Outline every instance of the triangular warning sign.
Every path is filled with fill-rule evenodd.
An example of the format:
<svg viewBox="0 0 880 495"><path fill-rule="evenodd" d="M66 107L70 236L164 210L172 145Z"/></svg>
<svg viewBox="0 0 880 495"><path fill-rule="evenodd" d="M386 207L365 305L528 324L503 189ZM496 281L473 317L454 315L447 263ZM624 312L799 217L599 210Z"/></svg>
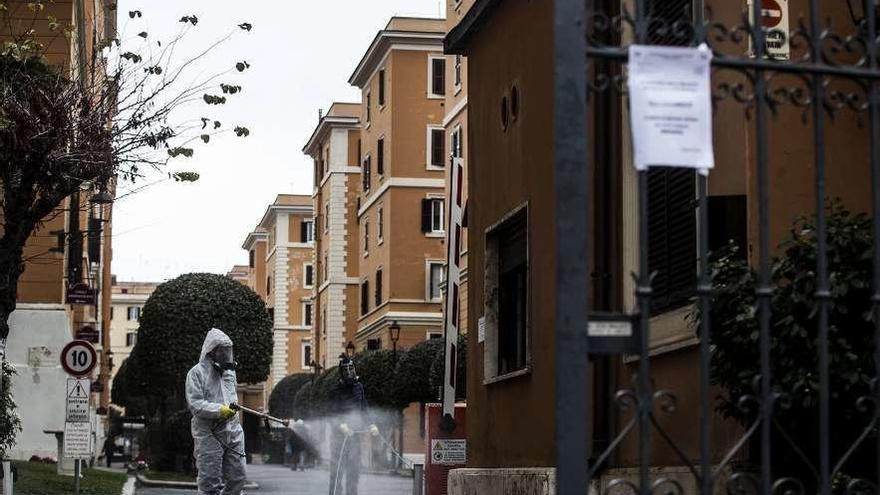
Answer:
<svg viewBox="0 0 880 495"><path fill-rule="evenodd" d="M89 394L85 390L81 382L78 381L75 386L71 391L68 396L70 398L88 398Z"/></svg>

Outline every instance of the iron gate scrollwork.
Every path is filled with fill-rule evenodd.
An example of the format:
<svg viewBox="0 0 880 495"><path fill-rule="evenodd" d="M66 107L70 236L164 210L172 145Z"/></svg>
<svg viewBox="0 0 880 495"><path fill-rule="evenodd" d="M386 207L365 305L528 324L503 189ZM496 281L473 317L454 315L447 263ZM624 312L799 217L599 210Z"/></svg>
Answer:
<svg viewBox="0 0 880 495"><path fill-rule="evenodd" d="M638 478L608 480L601 493L685 493L677 479L651 476L651 436L665 442L689 470L700 493L834 493L878 493L880 465L875 454L873 476L847 479L843 486L832 488L832 481L867 443L880 455L880 388L876 377L880 376L880 47L875 0L789 1L803 7L804 17L792 18L789 33L761 28L763 1L753 0L733 25L715 19L705 1L593 0L555 0L555 152L557 291L556 326L557 348L557 492L585 494L589 481L600 476L606 462L628 437L638 435ZM653 288L648 249L648 171L638 172L638 229L640 242L635 294L641 343L633 387L618 391L613 401L619 409L633 412L601 452L594 452L589 463L583 443L587 405L579 372L586 369L587 344L578 337L584 327L580 301L588 286L576 274L588 270L583 252L587 219L576 212L589 211L584 184L595 144L586 114L599 96L612 94L625 100L627 52L630 43L697 46L705 42L713 51L713 98L716 104L737 103L754 127L757 214L753 261L760 370L754 381L753 392L741 395L736 405L754 418L723 453L713 451L711 430L714 405L710 380L713 350L711 315L714 293L709 263L708 178L697 175L696 206L698 274L693 286L699 318L699 460L693 461L664 429L657 416L678 413L675 391L653 389L649 348ZM810 432L790 432L774 418L777 409L786 407L791 392L774 386L772 298L775 290L771 271L770 148L768 125L783 107L798 109L814 140L815 263L813 297L817 321L818 429ZM864 167L871 177L872 273L869 304L873 329L874 376L870 390L851 407L864 413L859 435L847 440L844 452L833 451L830 402L832 398L829 328L832 288L829 270L826 174L829 151L826 147L826 128L842 112L855 114L868 133ZM796 476L776 475L771 464L773 449L780 445L802 457L802 471ZM823 17L821 8L840 8L854 18L849 30L837 31ZM757 446L759 463L750 471L737 470L731 463L750 444ZM789 58L777 59L767 55L767 35L790 46ZM797 446L805 436L816 436L818 459L809 459Z"/></svg>

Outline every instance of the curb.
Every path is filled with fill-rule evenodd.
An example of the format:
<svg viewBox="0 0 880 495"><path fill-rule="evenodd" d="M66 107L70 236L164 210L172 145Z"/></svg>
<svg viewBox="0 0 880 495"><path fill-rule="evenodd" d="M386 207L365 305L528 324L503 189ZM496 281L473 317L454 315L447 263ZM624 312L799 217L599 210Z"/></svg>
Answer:
<svg viewBox="0 0 880 495"><path fill-rule="evenodd" d="M178 489L197 490L198 488L196 482L167 481L165 480L153 480L139 474L136 477L139 484L145 487L156 488L167 488ZM261 487L255 482L247 482L244 487L245 489L252 490L256 490Z"/></svg>
<svg viewBox="0 0 880 495"><path fill-rule="evenodd" d="M121 495L134 495L136 480L134 476L129 476L122 490Z"/></svg>
<svg viewBox="0 0 880 495"><path fill-rule="evenodd" d="M372 475L393 477L408 478L413 478L415 474L409 473L403 473L399 471L391 470L382 470L372 469L361 467L360 472L362 474L367 474ZM329 466L321 464L313 469L329 472Z"/></svg>

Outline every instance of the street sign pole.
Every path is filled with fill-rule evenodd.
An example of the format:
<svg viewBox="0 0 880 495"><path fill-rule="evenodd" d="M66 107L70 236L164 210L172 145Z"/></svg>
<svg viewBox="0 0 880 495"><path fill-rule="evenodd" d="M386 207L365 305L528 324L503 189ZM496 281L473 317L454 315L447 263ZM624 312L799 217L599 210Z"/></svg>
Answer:
<svg viewBox="0 0 880 495"><path fill-rule="evenodd" d="M66 394L65 423L63 438L63 457L74 459L75 488L78 495L82 473L82 459L92 455L93 451L92 438L92 428L90 407L91 391L91 381L89 377L97 364L97 353L91 343L83 340L74 340L64 347L61 354L61 366L72 377L67 380Z"/></svg>

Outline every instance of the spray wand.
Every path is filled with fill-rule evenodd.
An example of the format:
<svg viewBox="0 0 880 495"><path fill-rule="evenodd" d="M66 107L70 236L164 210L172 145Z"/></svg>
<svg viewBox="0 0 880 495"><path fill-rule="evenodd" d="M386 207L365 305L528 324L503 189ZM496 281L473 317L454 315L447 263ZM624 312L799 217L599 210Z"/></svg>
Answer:
<svg viewBox="0 0 880 495"><path fill-rule="evenodd" d="M290 420L277 418L266 413L254 410L233 402L229 407L233 410L244 412L260 418L264 421L267 431L270 431L269 423L274 422L282 425L287 428Z"/></svg>

